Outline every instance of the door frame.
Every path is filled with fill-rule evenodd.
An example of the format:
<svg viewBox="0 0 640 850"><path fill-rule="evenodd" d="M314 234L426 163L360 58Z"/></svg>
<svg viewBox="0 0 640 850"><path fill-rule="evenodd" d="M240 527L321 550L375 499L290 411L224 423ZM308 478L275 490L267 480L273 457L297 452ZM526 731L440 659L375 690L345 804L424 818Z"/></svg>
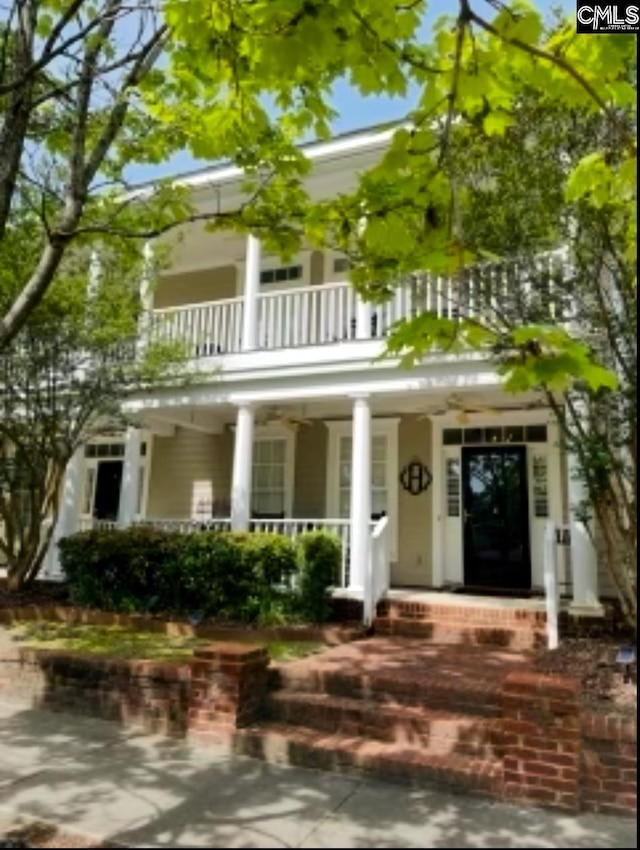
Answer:
<svg viewBox="0 0 640 850"><path fill-rule="evenodd" d="M95 516L96 506L96 500L99 488L99 483L101 472L107 464L113 465L117 464L120 468L119 482L115 515L114 519L107 519L108 522L117 522L120 509L120 502L122 494L122 490L124 477L124 468L125 464L124 457L116 457L112 458L99 458L96 467L96 472L92 495L92 517L100 521L100 518Z"/></svg>
<svg viewBox="0 0 640 850"><path fill-rule="evenodd" d="M524 585L512 588L495 584L496 589L530 590L532 585L531 542L531 521L529 501L529 491L530 487L527 443L518 443L514 444L500 443L500 444L464 445L460 446L460 475L462 526L462 556L463 560L462 567L464 586L478 586L482 584L469 575L472 571L466 541L466 516L467 512L465 502L469 468L468 458L473 454L480 455L499 455L511 452L517 456L520 473L519 489L525 512L522 524L525 537L524 543L526 555L521 564L521 568L526 573ZM486 587L491 588L492 584Z"/></svg>
<svg viewBox="0 0 640 850"><path fill-rule="evenodd" d="M98 464L103 461L116 460L125 461L126 445L126 433L122 432L114 435L106 435L95 437L80 449L82 465L81 483L77 497L77 515L80 521L92 521L95 504L95 491L97 482ZM139 465L141 480L136 481L136 487L141 489L141 494L140 512L135 514L137 519L144 519L147 514L149 496L153 447L154 442L152 433L145 429L141 429L140 443L146 443L146 453L139 458ZM87 457L87 446L105 444L122 444L122 455L117 457ZM89 473L93 470L91 480Z"/></svg>
<svg viewBox="0 0 640 850"><path fill-rule="evenodd" d="M431 417L433 446L432 466L433 476L432 521L432 582L434 587L458 586L463 583L462 560L462 527L455 540L451 536L457 520L447 517L446 478L446 458L461 458L460 446L443 446L443 432L445 428L532 425L547 425L547 443L527 443L527 465L532 589L544 590L542 535L547 518L562 525L567 509L565 465L560 443L560 430L550 409L541 408L533 410L511 410L497 415L493 413L467 413L463 426L459 421L457 411L452 411ZM533 456L546 458L548 473L548 518L534 517L534 501L531 494ZM558 552L558 565L560 570L567 570L567 552Z"/></svg>

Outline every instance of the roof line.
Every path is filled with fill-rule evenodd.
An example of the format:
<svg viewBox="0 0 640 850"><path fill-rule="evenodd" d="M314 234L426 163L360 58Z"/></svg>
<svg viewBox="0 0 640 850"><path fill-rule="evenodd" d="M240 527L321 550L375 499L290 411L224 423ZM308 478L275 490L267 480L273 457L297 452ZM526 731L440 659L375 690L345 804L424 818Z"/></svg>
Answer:
<svg viewBox="0 0 640 850"><path fill-rule="evenodd" d="M316 139L312 141L298 144L297 148L313 160L328 158L332 154L357 150L359 147L365 149L388 140L394 130L403 125L406 121L398 120L364 127L339 134L327 140ZM154 180L149 180L131 187L127 195L132 196L151 190L162 180L173 180L176 184L195 188L203 188L214 178L216 182L232 180L242 175L242 169L235 165L229 160L222 160L216 164ZM364 144L354 144L358 141L364 142Z"/></svg>

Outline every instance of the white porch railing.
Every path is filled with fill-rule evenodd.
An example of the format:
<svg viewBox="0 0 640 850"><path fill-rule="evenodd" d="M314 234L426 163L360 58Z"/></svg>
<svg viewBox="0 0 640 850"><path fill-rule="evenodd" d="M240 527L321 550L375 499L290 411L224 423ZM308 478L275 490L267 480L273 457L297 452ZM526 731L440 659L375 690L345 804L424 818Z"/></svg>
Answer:
<svg viewBox="0 0 640 850"><path fill-rule="evenodd" d="M78 531L99 530L118 529L118 525L117 521L98 519L91 517L81 517L78 521Z"/></svg>
<svg viewBox="0 0 640 850"><path fill-rule="evenodd" d="M350 519L330 519L286 518L264 520L254 519L250 521L250 530L258 532L283 534L294 539L300 535L310 531L325 531L336 535L341 540L341 552L340 573L338 577L339 587L344 588L348 586L349 574L350 528Z"/></svg>
<svg viewBox="0 0 640 850"><path fill-rule="evenodd" d="M389 589L390 579L389 536L389 523L388 516L383 516L375 524L371 534L370 554L363 595L363 618L366 626L371 625L375 616L375 612L378 601L383 598Z"/></svg>
<svg viewBox="0 0 640 850"><path fill-rule="evenodd" d="M190 533L200 531L231 531L231 518L218 518L198 519L194 518L192 519L148 519L135 521L134 525L138 527L148 527L166 531L174 531L182 533Z"/></svg>
<svg viewBox="0 0 640 850"><path fill-rule="evenodd" d="M552 520L548 520L545 525L543 552L543 560L545 595L547 622L547 645L549 649L556 649L559 644L558 616L559 612L559 592L556 543L556 526Z"/></svg>
<svg viewBox="0 0 640 850"><path fill-rule="evenodd" d="M233 298L179 307L154 310L151 331L152 340L186 345L191 356L200 357L239 352L241 347L244 298Z"/></svg>

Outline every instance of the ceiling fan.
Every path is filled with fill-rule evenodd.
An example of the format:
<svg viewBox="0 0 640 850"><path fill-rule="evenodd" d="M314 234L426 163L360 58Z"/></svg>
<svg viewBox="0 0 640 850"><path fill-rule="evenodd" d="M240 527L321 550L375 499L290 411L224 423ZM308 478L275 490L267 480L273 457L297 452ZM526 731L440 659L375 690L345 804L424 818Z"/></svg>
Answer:
<svg viewBox="0 0 640 850"><path fill-rule="evenodd" d="M261 425L279 424L295 432L301 426L311 425L313 420L303 417L288 413L282 407L266 407L256 419L257 423Z"/></svg>
<svg viewBox="0 0 640 850"><path fill-rule="evenodd" d="M514 404L506 406L494 406L481 402L477 402L466 398L457 393L450 395L440 407L430 409L419 415L417 419L423 419L444 414L453 411L457 411L456 419L461 425L469 421L469 414L478 413L486 413L498 416L506 412L517 410L527 410L542 406L540 400L523 404Z"/></svg>

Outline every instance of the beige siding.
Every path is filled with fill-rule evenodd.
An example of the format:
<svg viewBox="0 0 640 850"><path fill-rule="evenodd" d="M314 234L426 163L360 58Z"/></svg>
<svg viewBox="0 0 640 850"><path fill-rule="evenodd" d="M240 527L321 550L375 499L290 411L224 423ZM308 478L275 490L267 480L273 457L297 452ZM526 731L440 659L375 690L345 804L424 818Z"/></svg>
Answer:
<svg viewBox="0 0 640 850"><path fill-rule="evenodd" d="M310 260L310 285L315 286L324 283L324 255L322 251L317 250L312 252Z"/></svg>
<svg viewBox="0 0 640 850"><path fill-rule="evenodd" d="M391 574L391 585L429 586L432 579L431 550L431 519L433 483L426 491L418 495L411 495L399 485L398 494L398 562L392 565ZM415 459L424 463L431 469L432 446L430 422L426 419L420 419L414 415L404 415L399 426L399 440L398 474L400 475L405 465Z"/></svg>
<svg viewBox="0 0 640 850"><path fill-rule="evenodd" d="M325 517L328 432L323 422L317 420L311 425L301 425L296 436L293 512L295 517L312 519Z"/></svg>
<svg viewBox="0 0 640 850"><path fill-rule="evenodd" d="M193 304L236 297L236 266L228 266L163 277L159 282L154 293L154 305L156 309Z"/></svg>
<svg viewBox="0 0 640 850"><path fill-rule="evenodd" d="M187 518L207 515L211 501L229 501L232 455L232 438L230 434L210 435L179 427L173 437L154 437L149 488L147 514L148 518Z"/></svg>

